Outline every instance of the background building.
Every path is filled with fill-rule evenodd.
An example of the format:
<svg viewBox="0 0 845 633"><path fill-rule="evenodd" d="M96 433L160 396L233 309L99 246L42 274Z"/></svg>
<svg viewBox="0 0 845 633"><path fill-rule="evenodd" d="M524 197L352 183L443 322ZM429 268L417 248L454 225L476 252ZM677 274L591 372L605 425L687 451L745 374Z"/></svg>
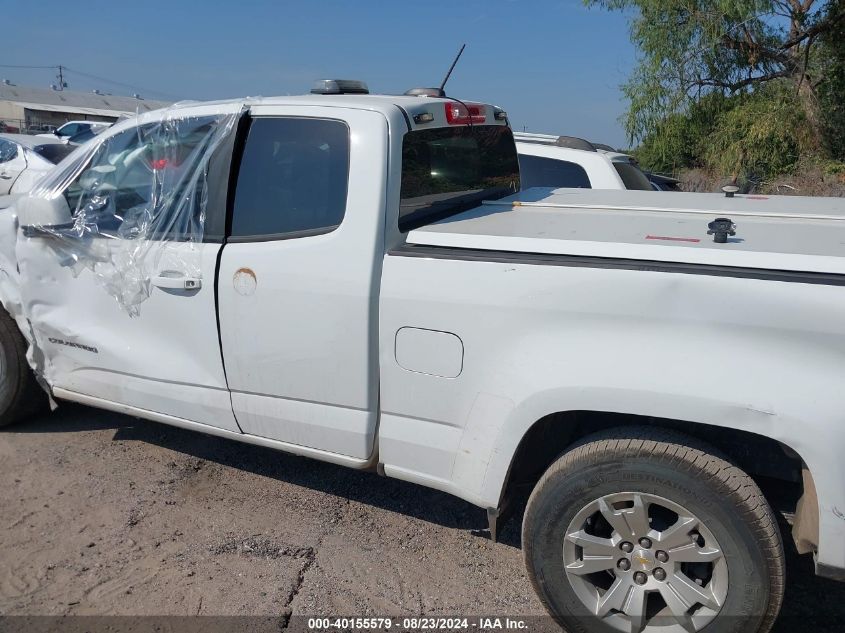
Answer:
<svg viewBox="0 0 845 633"><path fill-rule="evenodd" d="M120 96L99 92L82 92L19 86L4 80L0 85L0 131L28 133L48 132L68 121L74 120L114 121L119 118L158 109L167 106L169 102L146 100L137 95L131 96Z"/></svg>

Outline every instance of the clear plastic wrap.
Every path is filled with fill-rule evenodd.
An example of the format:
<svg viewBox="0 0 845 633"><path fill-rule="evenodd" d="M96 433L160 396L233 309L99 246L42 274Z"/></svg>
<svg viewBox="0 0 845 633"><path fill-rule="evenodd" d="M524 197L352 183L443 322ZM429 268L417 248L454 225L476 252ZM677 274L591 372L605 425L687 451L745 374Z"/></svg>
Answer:
<svg viewBox="0 0 845 633"><path fill-rule="evenodd" d="M44 242L77 277L86 268L131 317L139 314L139 306L151 295L151 278L164 268L176 277L195 278L200 276L198 245L203 241L209 185L209 165L216 148L231 134L240 114L239 110L191 116L172 108L145 118L99 142L95 141L81 148L61 167L50 174L33 189L30 196L49 200L63 209L67 203L67 222L27 225L29 235L44 238Z"/></svg>

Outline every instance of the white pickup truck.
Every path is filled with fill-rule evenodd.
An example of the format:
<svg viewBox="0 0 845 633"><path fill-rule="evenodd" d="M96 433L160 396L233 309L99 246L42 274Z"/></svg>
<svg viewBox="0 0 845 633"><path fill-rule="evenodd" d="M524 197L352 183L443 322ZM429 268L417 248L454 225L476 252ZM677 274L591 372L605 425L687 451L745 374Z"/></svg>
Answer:
<svg viewBox="0 0 845 633"><path fill-rule="evenodd" d="M779 613L785 583L784 554L776 517L756 481L776 479L797 492L793 534L800 552L813 554L819 575L845 578L845 331L845 205L839 200L612 191L530 189L520 193L517 154L504 110L447 98L367 95L358 83L324 82L314 95L177 105L118 124L72 154L32 192L0 210L0 361L0 425L20 420L39 403L36 381L56 401L73 401L403 479L452 493L487 510L493 539L509 499L530 489L521 540L530 579L549 612L571 631L766 631Z"/></svg>

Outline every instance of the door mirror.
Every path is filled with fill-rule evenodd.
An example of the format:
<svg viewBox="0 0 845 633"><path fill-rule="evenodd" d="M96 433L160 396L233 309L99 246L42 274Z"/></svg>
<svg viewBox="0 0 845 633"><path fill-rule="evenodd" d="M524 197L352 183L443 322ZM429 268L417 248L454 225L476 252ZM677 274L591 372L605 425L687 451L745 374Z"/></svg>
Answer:
<svg viewBox="0 0 845 633"><path fill-rule="evenodd" d="M48 227L71 224L73 219L67 202L62 194L54 197L48 198L37 196L23 196L17 200L16 205L19 225L23 227L32 226Z"/></svg>

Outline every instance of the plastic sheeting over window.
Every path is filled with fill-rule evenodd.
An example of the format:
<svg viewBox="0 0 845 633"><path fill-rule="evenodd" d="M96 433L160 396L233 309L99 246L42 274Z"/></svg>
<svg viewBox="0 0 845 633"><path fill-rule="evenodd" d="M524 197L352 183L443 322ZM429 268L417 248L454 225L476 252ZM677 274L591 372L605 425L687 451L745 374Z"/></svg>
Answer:
<svg viewBox="0 0 845 633"><path fill-rule="evenodd" d="M151 279L164 271L175 279L197 279L201 277L198 246L204 239L209 191L218 184L210 181L210 165L215 152L233 132L241 110L189 116L175 108L165 111L162 116L145 117L141 123L120 131L89 147L80 148L79 154L41 181L29 195L51 200L53 205L66 209L68 221L55 224L35 224L24 227L26 236L45 239L45 243L77 277L86 268L129 315L135 316L152 291ZM169 242L181 242L179 249L163 248Z"/></svg>

